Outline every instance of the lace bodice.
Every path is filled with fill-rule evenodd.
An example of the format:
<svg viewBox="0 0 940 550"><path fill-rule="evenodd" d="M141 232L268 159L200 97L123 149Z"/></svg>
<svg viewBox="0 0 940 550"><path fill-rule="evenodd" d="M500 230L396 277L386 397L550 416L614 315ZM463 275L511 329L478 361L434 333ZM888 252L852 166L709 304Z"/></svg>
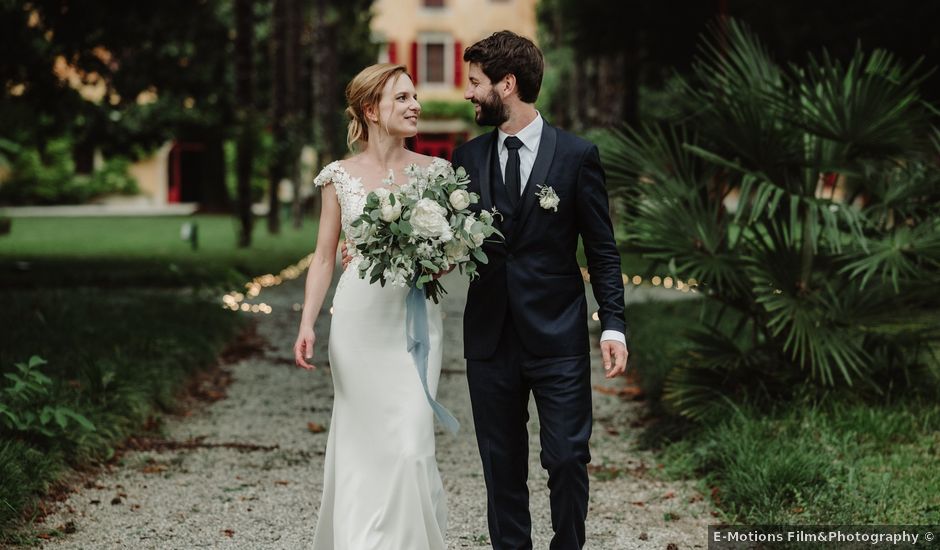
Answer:
<svg viewBox="0 0 940 550"><path fill-rule="evenodd" d="M362 184L361 177L352 177L338 161L334 161L323 168L314 180L314 185L320 187L333 183L335 187L337 196L341 209L341 226L344 233L348 234L351 227L351 223L362 214L368 192ZM435 157L425 169L430 173L439 170L441 166L450 164L447 160ZM399 173L397 177L405 177Z"/></svg>

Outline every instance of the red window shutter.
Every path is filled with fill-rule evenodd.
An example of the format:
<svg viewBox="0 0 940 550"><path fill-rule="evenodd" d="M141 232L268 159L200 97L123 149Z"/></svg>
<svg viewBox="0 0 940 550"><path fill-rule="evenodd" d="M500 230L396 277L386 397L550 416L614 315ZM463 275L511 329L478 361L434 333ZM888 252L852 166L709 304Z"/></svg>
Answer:
<svg viewBox="0 0 940 550"><path fill-rule="evenodd" d="M462 75L463 64L462 51L462 45L460 41L455 41L454 46L455 53L454 62L454 85L459 88L463 86Z"/></svg>
<svg viewBox="0 0 940 550"><path fill-rule="evenodd" d="M389 63L393 64L397 64L397 42L393 41L388 43L388 55Z"/></svg>
<svg viewBox="0 0 940 550"><path fill-rule="evenodd" d="M418 52L419 44L414 40L411 45L411 75L416 85L419 81L418 58Z"/></svg>

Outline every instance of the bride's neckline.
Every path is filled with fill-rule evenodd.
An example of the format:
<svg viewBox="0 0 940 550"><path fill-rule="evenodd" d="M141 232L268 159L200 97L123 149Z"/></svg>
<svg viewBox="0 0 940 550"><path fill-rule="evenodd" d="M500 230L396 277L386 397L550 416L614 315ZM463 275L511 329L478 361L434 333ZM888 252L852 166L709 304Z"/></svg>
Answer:
<svg viewBox="0 0 940 550"><path fill-rule="evenodd" d="M388 185L380 184L372 188L368 188L363 184L361 176L353 176L345 167L339 159L335 163L337 169L342 171L346 179L351 182L355 182L358 186L359 190L365 195L380 188L388 188ZM421 170L427 171L435 161L433 158L428 164L422 165L415 163ZM398 171L394 173L396 178L400 176L404 176L404 168L399 175ZM406 168L411 165L409 164L404 167Z"/></svg>

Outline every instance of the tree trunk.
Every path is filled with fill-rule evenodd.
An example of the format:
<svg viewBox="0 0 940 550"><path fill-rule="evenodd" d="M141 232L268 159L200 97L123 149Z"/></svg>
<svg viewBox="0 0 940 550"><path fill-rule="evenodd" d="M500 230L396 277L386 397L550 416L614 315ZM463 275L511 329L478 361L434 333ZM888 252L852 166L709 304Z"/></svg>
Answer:
<svg viewBox="0 0 940 550"><path fill-rule="evenodd" d="M253 123L255 115L253 85L254 75L253 56L253 0L235 0L236 37L235 47L236 101L236 116L238 128L236 170L237 174L238 213L241 229L238 242L240 247L249 247L251 243L253 220L251 208L251 179L255 149L256 129Z"/></svg>
<svg viewBox="0 0 940 550"><path fill-rule="evenodd" d="M314 116L316 127L317 143L319 151L318 162L321 167L336 159L339 153L336 143L339 129L336 114L338 107L336 100L337 80L335 25L331 16L330 0L316 0L316 21L314 59Z"/></svg>
<svg viewBox="0 0 940 550"><path fill-rule="evenodd" d="M292 144L291 171L289 175L292 181L292 187L291 216L294 228L299 229L303 226L303 214L301 201L300 160L300 155L305 136L304 128L305 92L305 72L306 65L304 61L303 34L305 12L302 0L292 0L289 18L290 30L290 40L289 51L291 52L289 88Z"/></svg>
<svg viewBox="0 0 940 550"><path fill-rule="evenodd" d="M289 38L288 21L291 0L275 0L273 15L273 31L271 37L271 58L274 66L272 98L272 122L274 153L270 158L268 196L269 208L267 218L268 233L277 234L280 229L280 204L278 194L281 180L286 176L290 148L287 124L288 112L288 77L289 69L288 60Z"/></svg>
<svg viewBox="0 0 940 550"><path fill-rule="evenodd" d="M630 125L635 125L638 121L639 85L640 78L639 63L638 41L635 31L629 38L628 47L622 51L620 59L620 70L622 90L622 101L620 105L620 119Z"/></svg>
<svg viewBox="0 0 940 550"><path fill-rule="evenodd" d="M200 212L224 213L228 214L232 213L231 202L225 181L226 177L226 171L224 149L224 141L220 132L213 130L204 134L201 140L205 143L206 148L204 177L201 183L202 187Z"/></svg>

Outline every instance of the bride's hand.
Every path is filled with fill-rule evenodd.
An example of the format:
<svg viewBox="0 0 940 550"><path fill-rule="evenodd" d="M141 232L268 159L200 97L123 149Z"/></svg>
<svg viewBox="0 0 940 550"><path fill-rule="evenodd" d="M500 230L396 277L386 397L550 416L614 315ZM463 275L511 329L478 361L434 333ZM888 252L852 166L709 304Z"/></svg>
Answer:
<svg viewBox="0 0 940 550"><path fill-rule="evenodd" d="M342 262L343 270L345 270L350 262L352 257L348 253L347 246L344 240L341 247L342 255Z"/></svg>
<svg viewBox="0 0 940 550"><path fill-rule="evenodd" d="M313 371L316 367L312 364L306 362L306 359L311 359L313 355L313 348L316 337L313 329L309 327L301 328L294 346L295 363L297 367Z"/></svg>

